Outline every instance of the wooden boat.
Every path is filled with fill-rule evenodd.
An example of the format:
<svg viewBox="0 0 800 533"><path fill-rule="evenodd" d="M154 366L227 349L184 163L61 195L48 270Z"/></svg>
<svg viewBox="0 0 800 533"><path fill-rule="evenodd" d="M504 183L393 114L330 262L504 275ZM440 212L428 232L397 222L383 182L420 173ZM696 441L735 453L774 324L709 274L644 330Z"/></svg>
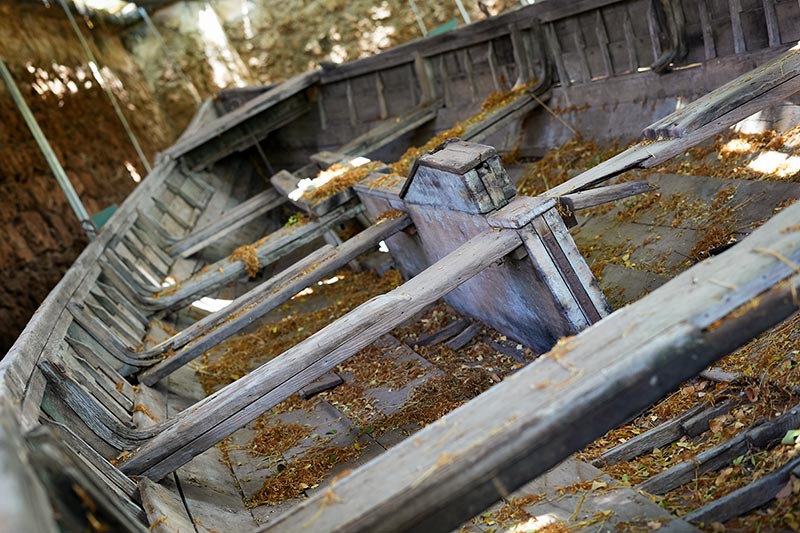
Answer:
<svg viewBox="0 0 800 533"><path fill-rule="evenodd" d="M791 98L800 88L800 4L788 1L588 0L540 2L446 34L403 45L371 58L313 71L273 87L224 92L200 108L194 120L51 292L0 366L0 480L4 489L0 523L8 531L294 531L485 530L515 518L523 530L694 530L697 524L723 523L773 500L790 498L800 465L795 457L770 469L756 481L677 516L597 469L679 445L699 452L637 486L652 495L669 492L789 436L800 426L800 410L783 408L752 428L739 419L732 436L713 430L759 391L708 406L697 394L674 419L660 420L618 446L606 445L593 464L571 455L639 414L697 375L727 383L739 378L710 365L797 312L800 256L800 186L794 181L748 180L746 174L685 175L695 162L710 174L778 157L783 174L799 171L774 137L731 139L752 147L742 152L713 142L736 124L789 130L799 116ZM580 138L632 144L607 158L589 150ZM526 176L514 158L539 162L540 175ZM204 298L228 305L203 313L193 304ZM783 401L794 398L789 376ZM571 148L572 161L555 161Z"/></svg>

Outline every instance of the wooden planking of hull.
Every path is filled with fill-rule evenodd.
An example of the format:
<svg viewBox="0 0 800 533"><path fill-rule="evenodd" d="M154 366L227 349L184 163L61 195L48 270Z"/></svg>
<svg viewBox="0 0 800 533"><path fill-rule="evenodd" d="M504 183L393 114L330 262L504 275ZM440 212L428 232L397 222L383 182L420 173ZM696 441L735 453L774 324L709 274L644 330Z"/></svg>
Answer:
<svg viewBox="0 0 800 533"><path fill-rule="evenodd" d="M712 3L701 0L587 0L579 2L541 2L438 36L403 45L371 58L307 73L279 85L253 91L241 105L220 115L207 101L191 124L53 290L0 366L0 483L9 495L0 506L1 523L15 531L54 531L98 526L130 531L206 528L343 531L448 530L458 526L626 420L743 343L797 311L800 207L789 206L720 255L701 262L636 302L611 314L605 293L568 229L579 222L575 213L653 191L646 179L597 186L631 170L656 168L757 113L782 104L782 117L800 117L790 99L800 88L797 51L800 5L786 2ZM423 341L463 349L483 328L544 355L448 415L304 501L286 501L281 518L265 518L248 500L234 510L252 480L213 446L225 438L241 439L241 428L298 391L322 390L344 381L328 372L441 300L462 317ZM213 353L224 340L280 318L296 293L314 288L345 266L375 265L371 252L384 241L406 283L357 307L277 357L206 397L199 389L196 358ZM602 139L645 140L534 197L519 196L497 152L540 153L575 131ZM289 194L299 180L360 156L394 161L409 147L450 131L462 137L415 153L408 173L363 173L321 200ZM687 514L690 521L726 520L750 508L743 501L770 502L798 469L789 461L762 480ZM200 316L195 305L210 297L228 301L224 307ZM741 442L784 425L780 419L737 436ZM643 490L665 478L674 486L689 474L656 476ZM492 343L512 358L520 357L513 347ZM694 411L679 420L702 426ZM692 530L687 522L675 520L674 530Z"/></svg>

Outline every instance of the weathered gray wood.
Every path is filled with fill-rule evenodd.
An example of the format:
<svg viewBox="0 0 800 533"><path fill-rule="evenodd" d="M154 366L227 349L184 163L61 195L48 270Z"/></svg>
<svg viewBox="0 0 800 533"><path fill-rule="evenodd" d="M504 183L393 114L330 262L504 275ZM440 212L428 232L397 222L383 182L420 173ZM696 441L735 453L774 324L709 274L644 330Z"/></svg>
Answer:
<svg viewBox="0 0 800 533"><path fill-rule="evenodd" d="M244 123L251 118L278 106L283 102L300 93L319 80L319 70L304 73L278 85L248 102L235 110L209 122L181 140L165 152L167 156L176 159L194 150L200 149L205 145L215 139L219 139L223 134Z"/></svg>
<svg viewBox="0 0 800 533"><path fill-rule="evenodd" d="M252 197L228 211L212 223L197 229L167 249L170 254L187 258L255 219L285 203L286 199L277 193L274 189L270 188Z"/></svg>
<svg viewBox="0 0 800 533"><path fill-rule="evenodd" d="M75 413L96 435L115 448L122 450L130 450L135 448L138 442L145 440L157 434L159 430L164 429L168 424L142 430L133 429L131 420L124 421L117 418L79 385L74 379L70 371L60 364L43 359L38 365L47 379L49 385L62 401L72 409Z"/></svg>
<svg viewBox="0 0 800 533"><path fill-rule="evenodd" d="M90 468L94 474L102 478L119 497L134 502L140 498L135 482L125 476L121 472L78 436L68 427L45 417L42 423L53 435L56 440L66 446Z"/></svg>
<svg viewBox="0 0 800 533"><path fill-rule="evenodd" d="M147 478L138 478L138 487L141 494L142 504L147 516L150 531L158 533L172 533L176 532L185 533L196 531L195 527L180 497L164 487L151 481Z"/></svg>
<svg viewBox="0 0 800 533"><path fill-rule="evenodd" d="M410 344L420 346L427 346L441 343L450 339L458 335L469 325L469 321L465 319L459 319L450 323L444 327L432 333L422 336L410 343Z"/></svg>
<svg viewBox="0 0 800 533"><path fill-rule="evenodd" d="M642 179L613 185L586 190L562 196L558 199L572 212L620 200L624 198L656 190L657 188L649 183L646 179Z"/></svg>
<svg viewBox="0 0 800 533"><path fill-rule="evenodd" d="M799 309L792 295L800 285L800 274L773 255L757 251L768 248L790 259L800 256L800 232L782 233L800 217L800 205L783 211L730 250L692 268L635 303L620 310L556 348L507 379L343 479L332 488L333 495L320 494L306 500L269 525L264 531L289 531L311 522L317 531L406 530L448 531L644 408L721 357ZM714 286L713 279L724 279L739 288L773 267L783 269L783 281L764 283L756 305L739 308L735 304L716 310L715 327L699 326L695 318L721 297L737 289ZM323 499L335 496L336 505L326 505Z"/></svg>
<svg viewBox="0 0 800 533"><path fill-rule="evenodd" d="M707 0L698 0L697 5L702 32L705 55L705 59L708 60L715 58L717 55L714 37L714 32L710 16L708 9Z"/></svg>
<svg viewBox="0 0 800 533"><path fill-rule="evenodd" d="M646 128L643 133L647 138L670 137L682 137L739 107L757 98L766 98L772 90L789 83L796 91L800 89L800 51L793 49L756 68L752 71L725 84L701 98L690 103L674 113ZM765 107L781 99L777 98L764 104Z"/></svg>
<svg viewBox="0 0 800 533"><path fill-rule="evenodd" d="M744 30L742 24L741 15L742 9L741 0L728 0L734 44L734 52L737 54L741 54L745 53L747 49L745 39Z"/></svg>
<svg viewBox="0 0 800 533"><path fill-rule="evenodd" d="M334 388L343 383L343 379L335 372L329 372L301 389L298 394L301 398L306 399L310 398L320 393Z"/></svg>
<svg viewBox="0 0 800 533"><path fill-rule="evenodd" d="M714 522L723 522L742 515L771 501L778 493L793 477L800 478L800 456L789 461L779 469L762 477L758 480L685 515L684 519L693 523L701 523L710 524Z"/></svg>
<svg viewBox="0 0 800 533"><path fill-rule="evenodd" d="M256 248L259 263L262 267L271 264L307 243L319 238L334 225L343 220L351 218L361 211L361 206L343 206L307 224L282 228L274 232ZM210 266L205 272L181 283L178 289L171 294L161 297L146 297L143 302L156 309L175 310L189 304L200 297L210 293L220 287L224 286L245 274L245 265L240 261L231 262L229 258L224 258Z"/></svg>
<svg viewBox="0 0 800 533"><path fill-rule="evenodd" d="M545 25L545 39L551 56L554 60L558 76L558 79L563 87L569 87L571 84L570 76L565 66L561 46L554 25L551 23Z"/></svg>
<svg viewBox="0 0 800 533"><path fill-rule="evenodd" d="M381 119L385 119L388 118L388 112L386 99L385 94L385 88L382 77L380 72L376 72L374 75L375 83L375 87L378 100L378 105Z"/></svg>
<svg viewBox="0 0 800 533"><path fill-rule="evenodd" d="M601 10L597 10L596 15L595 30L600 49L601 56L605 70L606 76L610 77L614 75L614 69L609 48L609 39L603 15Z"/></svg>
<svg viewBox="0 0 800 533"><path fill-rule="evenodd" d="M637 42L629 12L628 13L627 6L623 6L623 31L625 39L625 46L628 56L629 68L629 72L636 72L639 66L639 64L636 52L637 48Z"/></svg>
<svg viewBox="0 0 800 533"><path fill-rule="evenodd" d="M460 333L448 341L446 345L450 349L456 351L464 347L475 338L480 331L483 325L474 321Z"/></svg>
<svg viewBox="0 0 800 533"><path fill-rule="evenodd" d="M509 33L512 44L514 59L518 75L514 86L517 87L527 84L532 78L532 71L530 63L529 55L524 38L523 39L522 31L518 25L510 25L509 29Z"/></svg>
<svg viewBox="0 0 800 533"><path fill-rule="evenodd" d="M656 448L660 448L677 440L685 434L684 423L702 411L702 406L698 405L690 409L684 413L628 440L624 443L613 448L603 453L600 458L592 463L596 466L609 466L632 459L649 452Z"/></svg>
<svg viewBox="0 0 800 533"><path fill-rule="evenodd" d="M366 229L353 238L334 248L329 249L313 262L303 261L299 268L291 267L253 290L257 294L244 294L232 309L202 324L203 330L209 332L203 336L196 337L176 351L172 356L158 363L139 375L139 381L150 386L180 367L199 356L223 340L240 331L271 310L285 302L301 290L333 273L359 255L377 246L379 242L410 225L410 220L405 215L397 218L382 221ZM213 327L206 327L211 323L215 323ZM227 315L228 320L223 321Z"/></svg>
<svg viewBox="0 0 800 533"><path fill-rule="evenodd" d="M752 427L747 431L697 455L693 460L682 462L650 478L639 485L640 489L653 494L664 494L704 473L717 470L729 464L735 459L751 448L763 448L781 438L788 430L800 425L800 406L798 406L774 420Z"/></svg>
<svg viewBox="0 0 800 533"><path fill-rule="evenodd" d="M22 440L21 429L15 417L15 408L11 402L11 394L4 384L0 384L0 473L0 492L3 496L0 500L0 524L9 531L54 533L59 530L56 525L54 514L48 503L48 498L42 482L36 475L31 465Z"/></svg>
<svg viewBox="0 0 800 533"><path fill-rule="evenodd" d="M284 353L234 383L192 406L175 417L172 429L163 432L135 451L132 457L121 465L122 471L130 475L142 474L157 480L254 419L271 407L327 372L381 335L387 332L421 309L440 298L477 273L487 268L521 244L515 231L489 231L472 239L438 263L396 289L367 302Z"/></svg>
<svg viewBox="0 0 800 533"><path fill-rule="evenodd" d="M581 69L581 76L583 84L591 81L592 77L588 59L586 53L586 43L582 31L581 25L578 19L573 18L569 19L574 42L577 52Z"/></svg>
<svg viewBox="0 0 800 533"><path fill-rule="evenodd" d="M651 168L714 136L737 122L773 104L790 96L800 90L800 76L796 76L788 81L772 87L725 113L716 115L710 122L693 130L681 138L656 141L650 144L638 144L558 186L546 191L549 196L561 196L586 189L621 173L634 168ZM713 97L711 93L698 100L707 104ZM744 75L740 80L752 80L752 75ZM799 51L792 51L800 59Z"/></svg>
<svg viewBox="0 0 800 533"><path fill-rule="evenodd" d="M49 427L39 426L26 436L34 459L33 463L40 476L47 480L46 486L51 492L51 501L54 501L62 526L66 530L79 530L85 519L82 501L73 489L75 485L81 488L93 503L100 518L116 531L143 533L149 531L144 526L145 515L141 508L129 499L114 485L103 480L80 459L75 456L75 452L63 444ZM71 495L68 500L61 501L66 495Z"/></svg>
<svg viewBox="0 0 800 533"><path fill-rule="evenodd" d="M775 0L762 0L762 2L767 29L769 46L774 47L778 46L782 43L777 15L775 7Z"/></svg>
<svg viewBox="0 0 800 533"><path fill-rule="evenodd" d="M339 152L352 156L367 156L394 141L409 132L413 131L434 119L437 114L437 107L435 103L412 110L408 113L399 117L388 119L339 148Z"/></svg>

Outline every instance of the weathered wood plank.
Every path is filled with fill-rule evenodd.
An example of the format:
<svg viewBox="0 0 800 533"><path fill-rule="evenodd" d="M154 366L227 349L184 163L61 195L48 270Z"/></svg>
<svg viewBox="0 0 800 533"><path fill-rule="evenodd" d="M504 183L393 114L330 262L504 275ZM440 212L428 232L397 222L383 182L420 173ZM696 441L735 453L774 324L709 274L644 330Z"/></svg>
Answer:
<svg viewBox="0 0 800 533"><path fill-rule="evenodd" d="M758 67L752 71L725 84L699 99L694 101L645 129L643 133L647 138L672 137L682 137L745 104L760 97L766 97L772 90L786 84L800 91L800 83L797 79L800 75L800 50L793 49ZM764 104L765 107L780 99L777 98Z"/></svg>
<svg viewBox="0 0 800 533"><path fill-rule="evenodd" d="M702 523L723 522L744 514L765 504L774 499L778 493L793 477L800 478L800 456L789 461L779 469L762 477L758 480L698 509L687 514L682 518L693 523Z"/></svg>
<svg viewBox="0 0 800 533"><path fill-rule="evenodd" d="M164 153L175 160L193 150L200 148L205 144L226 132L240 125L252 117L276 106L314 84L319 80L320 74L319 70L314 70L299 75L285 82L280 84L255 98L233 111L210 121L182 139Z"/></svg>
<svg viewBox="0 0 800 533"><path fill-rule="evenodd" d="M231 310L223 310L220 315L204 322L196 331L209 332L203 336L199 336L178 349L172 356L162 361L140 374L139 381L151 386L188 362L201 355L210 348L246 327L271 310L285 302L301 290L333 273L359 255L377 246L379 242L410 225L410 220L405 215L397 218L382 221L366 229L353 238L334 248L328 250L314 261L304 261L297 267L290 268L252 290L255 294L248 293L240 297ZM165 346L177 347L168 340Z"/></svg>
<svg viewBox="0 0 800 533"><path fill-rule="evenodd" d="M653 494L663 494L679 486L689 482L697 476L707 472L717 470L729 464L736 458L753 448L762 448L782 437L789 429L793 429L800 424L800 405L776 419L753 427L748 430L722 443L699 454L692 460L677 464L640 484L638 488Z"/></svg>
<svg viewBox="0 0 800 533"><path fill-rule="evenodd" d="M256 247L259 263L262 267L270 264L305 244L319 238L335 224L352 217L362 210L361 206L343 206L311 222L279 229ZM156 309L174 310L187 305L198 298L228 284L245 273L245 265L240 261L231 262L229 258L224 258L210 266L205 272L181 283L173 293L162 297L145 297L144 303Z"/></svg>
<svg viewBox="0 0 800 533"><path fill-rule="evenodd" d="M632 196L656 190L657 188L644 179L612 185L586 190L558 197L560 201L573 212L620 200Z"/></svg>
<svg viewBox="0 0 800 533"><path fill-rule="evenodd" d="M437 114L437 105L427 105L399 117L388 119L339 148L339 152L352 156L367 156L394 141L405 134L418 128L434 119Z"/></svg>
<svg viewBox="0 0 800 533"><path fill-rule="evenodd" d="M286 199L278 194L274 189L270 188L252 197L225 213L215 221L201 228L196 229L188 235L167 249L170 254L188 257L199 251L262 215L276 208L285 203Z"/></svg>
<svg viewBox="0 0 800 533"><path fill-rule="evenodd" d="M116 486L104 481L89 468L88 464L76 457L75 452L60 441L49 427L39 426L25 436L30 446L33 464L40 476L44 478L61 525L64 530L80 530L85 527L84 504L73 487L80 487L96 508L97 517L115 531L122 531L136 533L147 533L148 529L144 527L145 515L141 508L118 490Z"/></svg>
<svg viewBox="0 0 800 533"><path fill-rule="evenodd" d="M737 54L741 54L745 53L747 49L745 39L744 31L741 18L742 9L741 0L728 0L731 24L733 34L734 48L734 52Z"/></svg>
<svg viewBox="0 0 800 533"><path fill-rule="evenodd" d="M320 494L299 504L262 531L292 530L311 521L317 531L367 530L378 527L382 530L450 530L650 404L716 360L799 309L792 296L800 285L800 273L774 256L757 250L768 248L788 258L800 258L800 232L781 232L796 222L800 206L793 206L782 212L736 246L721 255L697 265L635 303L612 314L600 323L565 341L553 351L420 432L337 483L327 495ZM711 279L724 279L741 288L773 268L783 271L782 280L762 284L756 306L717 308L715 321L697 320L717 299L736 290L712 285Z"/></svg>
<svg viewBox="0 0 800 533"><path fill-rule="evenodd" d="M29 458L24 453L25 448L20 429L14 414L16 407L12 405L10 392L4 384L0 384L0 473L0 492L3 496L0 500L0 524L9 531L54 533L59 531L43 485L32 469Z"/></svg>
<svg viewBox="0 0 800 533"><path fill-rule="evenodd" d="M188 515L185 506L178 496L166 488L149 480L148 478L143 477L138 479L138 487L141 494L142 504L147 516L150 531L157 533L190 533L196 531L191 519Z"/></svg>
<svg viewBox="0 0 800 533"><path fill-rule="evenodd" d="M520 239L515 231L490 232L475 237L438 263L396 289L367 302L284 353L234 383L203 400L176 416L171 430L165 431L138 449L120 468L128 475L142 474L157 480L251 421L271 407L319 377L370 343L378 336L388 332L407 318L443 296L520 245Z"/></svg>

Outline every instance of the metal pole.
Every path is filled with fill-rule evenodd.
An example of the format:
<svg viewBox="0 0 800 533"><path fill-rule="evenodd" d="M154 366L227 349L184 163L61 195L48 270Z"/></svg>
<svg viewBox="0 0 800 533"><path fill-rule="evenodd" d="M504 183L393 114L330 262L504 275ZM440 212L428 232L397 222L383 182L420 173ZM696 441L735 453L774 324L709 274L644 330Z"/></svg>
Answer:
<svg viewBox="0 0 800 533"><path fill-rule="evenodd" d="M422 32L423 36L427 36L428 32L418 8L414 0L409 0L410 5L413 13L420 28Z"/></svg>
<svg viewBox="0 0 800 533"><path fill-rule="evenodd" d="M97 236L97 229L87 212L45 136L19 90L10 72L0 57L0 73L26 123L63 191L70 205L90 240Z"/></svg>
<svg viewBox="0 0 800 533"><path fill-rule="evenodd" d="M150 165L141 147L121 109L113 93L99 71L98 64L88 44L78 26L67 4L66 0L60 0L61 5L65 12L89 60L89 66L96 80L105 91L134 148L142 164L148 173L152 170Z"/></svg>
<svg viewBox="0 0 800 533"><path fill-rule="evenodd" d="M467 24L471 23L471 19L463 4L462 0L455 0L455 2L458 8L465 23Z"/></svg>
<svg viewBox="0 0 800 533"><path fill-rule="evenodd" d="M140 15L145 22L147 26L155 35L169 59L173 67L180 77L186 86L192 97L198 105L202 102L202 100L196 87L192 81L188 77L181 66L175 59L170 51L168 50L166 42L147 12L144 8L140 7L138 9Z"/></svg>

